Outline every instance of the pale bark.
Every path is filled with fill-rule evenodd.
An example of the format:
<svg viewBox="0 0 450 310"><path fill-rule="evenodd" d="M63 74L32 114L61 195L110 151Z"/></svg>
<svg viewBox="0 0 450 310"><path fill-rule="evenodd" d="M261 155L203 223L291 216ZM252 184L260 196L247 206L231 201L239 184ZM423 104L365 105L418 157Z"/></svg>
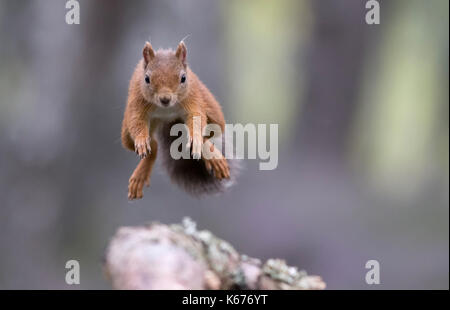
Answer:
<svg viewBox="0 0 450 310"><path fill-rule="evenodd" d="M180 224L166 225L158 223L153 223L143 226L120 228L112 239L106 252L105 271L114 288L119 289L325 289L325 284L319 276L310 276L294 267L288 267L282 259L270 259L264 263L256 259L239 254L229 243L216 237L210 232L205 230L201 231L197 230L194 222L187 218Z"/></svg>

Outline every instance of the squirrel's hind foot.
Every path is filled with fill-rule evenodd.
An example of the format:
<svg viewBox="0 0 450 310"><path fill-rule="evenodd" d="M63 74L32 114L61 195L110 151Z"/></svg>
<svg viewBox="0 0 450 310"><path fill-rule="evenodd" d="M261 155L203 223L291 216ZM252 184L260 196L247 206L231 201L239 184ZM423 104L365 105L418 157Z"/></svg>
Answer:
<svg viewBox="0 0 450 310"><path fill-rule="evenodd" d="M132 176L129 181L128 190L128 199L130 200L139 199L143 198L143 191L144 185L148 187L150 185L149 180L149 179L145 180L144 178L136 177Z"/></svg>
<svg viewBox="0 0 450 310"><path fill-rule="evenodd" d="M216 178L220 180L224 179L228 179L230 178L230 174L227 160L225 158L221 158L217 159L216 158L212 158L212 159L205 160L205 165L207 170L213 173L213 174Z"/></svg>

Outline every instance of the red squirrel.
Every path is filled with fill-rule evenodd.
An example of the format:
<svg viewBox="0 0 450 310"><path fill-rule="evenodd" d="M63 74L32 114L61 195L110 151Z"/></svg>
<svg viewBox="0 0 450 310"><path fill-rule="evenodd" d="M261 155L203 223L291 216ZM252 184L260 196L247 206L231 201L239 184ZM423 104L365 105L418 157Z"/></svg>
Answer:
<svg viewBox="0 0 450 310"><path fill-rule="evenodd" d="M219 124L223 134L225 127L225 121L220 105L209 90L191 70L187 63L187 48L182 40L175 51L160 49L155 52L150 43L146 42L142 53L143 57L136 66L129 85L128 98L124 114L121 135L122 143L124 147L137 153L141 160L129 179L128 190L128 196L130 200L142 198L144 185L150 186L150 176L159 148L163 158L163 163L173 181L184 188L187 192L196 195L221 191L230 184L230 166L220 150L214 147L208 137L203 137L202 133L204 128L207 124ZM173 159L170 154L170 144L177 138L169 135L171 126L178 123L183 123L188 127L189 137L186 147L190 148L193 159ZM214 155L210 160L204 157L201 151L204 142ZM202 130L194 130L194 117L199 117Z"/></svg>

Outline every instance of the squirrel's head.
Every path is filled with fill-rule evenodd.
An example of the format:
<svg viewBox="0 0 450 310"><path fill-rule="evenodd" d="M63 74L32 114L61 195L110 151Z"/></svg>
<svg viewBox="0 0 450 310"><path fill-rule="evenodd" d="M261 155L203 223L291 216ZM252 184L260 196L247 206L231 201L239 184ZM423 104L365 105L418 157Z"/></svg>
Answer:
<svg viewBox="0 0 450 310"><path fill-rule="evenodd" d="M186 59L187 53L187 48L182 40L178 46L176 51L170 50L159 50L155 52L149 42L146 42L143 51L143 64L144 68L141 83L142 94L146 100L160 107L170 107L176 105L187 96L187 88L189 81Z"/></svg>

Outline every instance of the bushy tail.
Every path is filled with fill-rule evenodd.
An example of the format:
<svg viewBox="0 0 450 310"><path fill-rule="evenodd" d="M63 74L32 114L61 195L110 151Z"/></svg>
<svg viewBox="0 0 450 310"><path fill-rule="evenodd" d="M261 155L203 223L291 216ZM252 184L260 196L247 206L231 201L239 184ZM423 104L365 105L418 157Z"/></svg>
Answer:
<svg viewBox="0 0 450 310"><path fill-rule="evenodd" d="M200 196L206 194L216 194L224 191L235 183L240 169L240 160L234 159L227 159L230 172L230 178L220 180L207 170L203 160L187 159L173 159L170 153L170 147L173 141L180 137L178 136L170 136L171 126L179 122L172 123L164 124L160 129L158 133L159 155L162 159L163 166L166 170L171 180L190 194L196 196ZM222 153L225 154L225 147L232 147L231 143L225 143L229 140L225 132L220 138L222 145Z"/></svg>

